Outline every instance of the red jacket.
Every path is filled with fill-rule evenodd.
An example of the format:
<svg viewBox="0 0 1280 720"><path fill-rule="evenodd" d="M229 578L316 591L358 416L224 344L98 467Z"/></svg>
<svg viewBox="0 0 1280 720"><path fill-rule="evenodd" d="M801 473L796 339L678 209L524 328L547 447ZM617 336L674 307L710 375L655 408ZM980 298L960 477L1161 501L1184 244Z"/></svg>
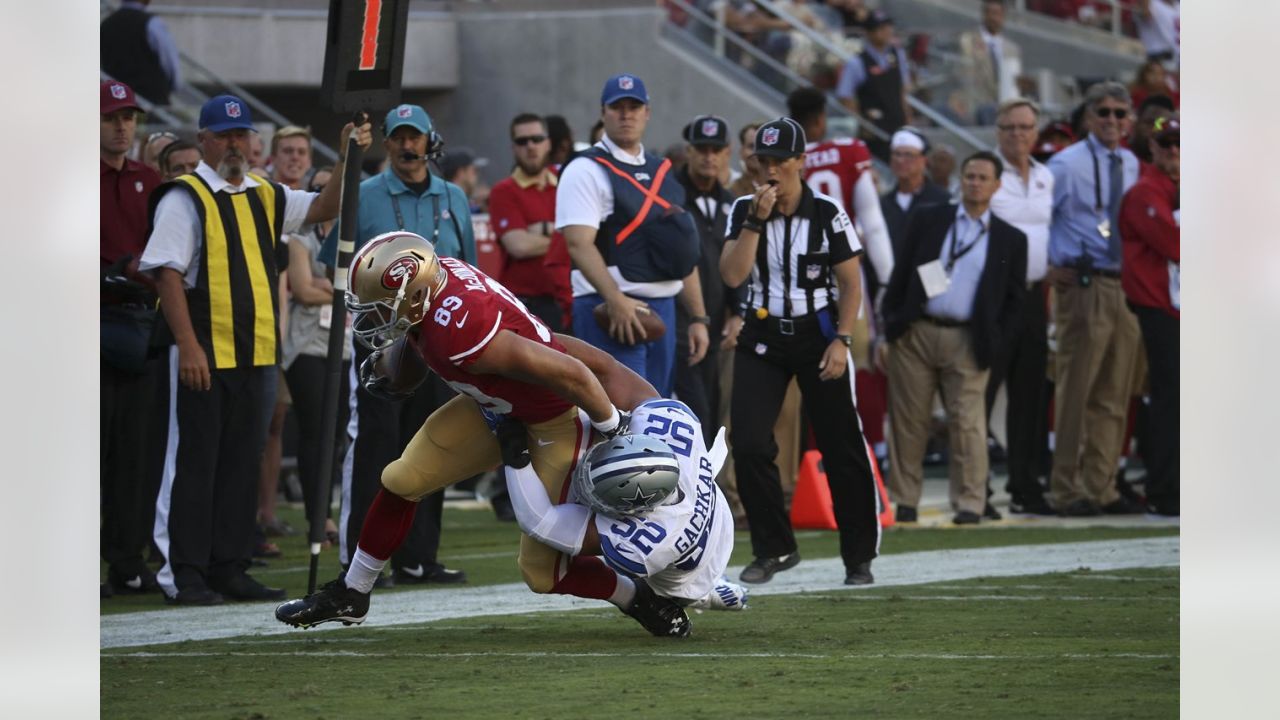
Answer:
<svg viewBox="0 0 1280 720"><path fill-rule="evenodd" d="M1152 164L1146 167L1138 182L1125 194L1120 208L1119 221L1123 252L1122 286L1129 301L1136 305L1160 309L1179 319L1180 311L1172 306L1170 296L1170 263L1180 264L1180 226L1175 214L1179 207L1179 189L1171 178Z"/></svg>

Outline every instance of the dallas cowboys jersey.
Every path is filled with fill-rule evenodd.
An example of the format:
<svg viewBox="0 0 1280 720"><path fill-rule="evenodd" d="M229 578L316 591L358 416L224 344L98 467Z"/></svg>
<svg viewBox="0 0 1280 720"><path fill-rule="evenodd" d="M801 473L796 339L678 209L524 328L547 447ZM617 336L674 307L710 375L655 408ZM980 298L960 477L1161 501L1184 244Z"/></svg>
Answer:
<svg viewBox="0 0 1280 720"><path fill-rule="evenodd" d="M707 450L698 418L679 401L659 399L643 403L631 414L630 433L655 437L670 445L680 464L679 492L676 501L657 507L644 517L618 518L596 515L594 519L605 561L616 570L632 577L644 577L655 592L666 597L693 602L710 593L725 570L733 548L733 522L726 500L714 481L724 457Z"/></svg>

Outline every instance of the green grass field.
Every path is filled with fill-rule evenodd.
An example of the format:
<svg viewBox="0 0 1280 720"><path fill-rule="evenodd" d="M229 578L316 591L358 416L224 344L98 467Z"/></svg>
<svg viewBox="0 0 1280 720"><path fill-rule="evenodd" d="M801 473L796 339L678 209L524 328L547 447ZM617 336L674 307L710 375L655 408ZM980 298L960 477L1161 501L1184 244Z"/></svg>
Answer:
<svg viewBox="0 0 1280 720"><path fill-rule="evenodd" d="M1178 569L1165 567L965 579L936 583L753 597L747 612L694 614L694 635L683 642L652 638L631 620L603 603L583 610L455 619L415 625L372 626L103 650L101 658L101 717L301 718L525 717L529 718L666 717L1174 717L1178 712ZM1177 527L1076 528L992 525L973 529L908 529L885 532L884 555L915 551L1176 536ZM448 508L442 555L447 564L466 569L474 587L520 581L514 561L515 527L496 523L489 512ZM296 594L306 589L305 550L300 538L283 542L286 558L255 574ZM834 533L808 532L799 537L805 560L837 556ZM157 596L104 600L103 614L163 608ZM749 542L739 533L732 564L749 561ZM324 580L336 573L336 552L326 551Z"/></svg>

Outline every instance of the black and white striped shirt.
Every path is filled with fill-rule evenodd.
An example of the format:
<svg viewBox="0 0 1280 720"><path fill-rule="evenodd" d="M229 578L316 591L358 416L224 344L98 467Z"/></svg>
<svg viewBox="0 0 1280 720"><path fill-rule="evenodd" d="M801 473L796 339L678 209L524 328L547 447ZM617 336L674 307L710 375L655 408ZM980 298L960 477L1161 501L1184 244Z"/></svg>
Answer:
<svg viewBox="0 0 1280 720"><path fill-rule="evenodd" d="M802 195L796 211L790 218L774 212L765 224L765 231L758 244L755 262L747 282L747 307L749 316L759 308L766 308L770 316L792 318L806 316L824 308L836 300L834 266L864 253L851 220L836 199L813 191L802 182ZM750 211L753 196L747 195L735 200L726 237L731 240L739 237L743 223ZM823 277L828 281L816 285L813 275L816 267L825 263L827 270Z"/></svg>

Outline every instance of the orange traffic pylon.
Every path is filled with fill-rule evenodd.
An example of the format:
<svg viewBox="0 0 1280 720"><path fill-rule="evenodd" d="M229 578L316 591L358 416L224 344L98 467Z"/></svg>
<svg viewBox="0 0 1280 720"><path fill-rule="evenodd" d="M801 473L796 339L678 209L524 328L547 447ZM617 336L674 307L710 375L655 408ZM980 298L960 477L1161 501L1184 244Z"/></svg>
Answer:
<svg viewBox="0 0 1280 720"><path fill-rule="evenodd" d="M832 498L826 475L822 467L822 456L818 450L810 450L804 454L798 473L796 486L793 494L790 519L794 529L819 529L834 530L838 528L834 515ZM893 512L884 483L873 453L868 446L868 454L876 483L879 500L879 520L881 527L891 527L895 522Z"/></svg>

